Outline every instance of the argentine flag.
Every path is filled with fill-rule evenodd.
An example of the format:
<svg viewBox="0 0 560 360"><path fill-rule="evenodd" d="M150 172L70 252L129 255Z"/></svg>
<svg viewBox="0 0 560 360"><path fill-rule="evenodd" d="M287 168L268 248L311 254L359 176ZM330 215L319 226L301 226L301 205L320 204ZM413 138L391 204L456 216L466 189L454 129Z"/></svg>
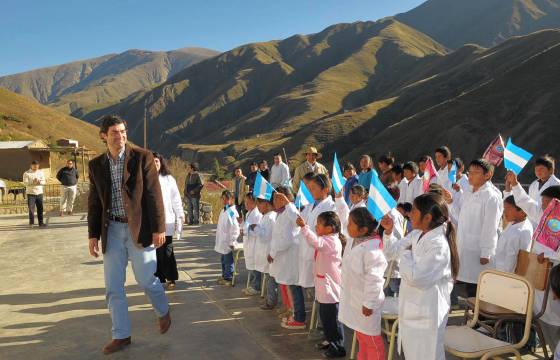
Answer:
<svg viewBox="0 0 560 360"><path fill-rule="evenodd" d="M236 211L234 206L232 206L226 205L225 212L226 212L231 223L233 223L235 220L236 222L237 215L237 211Z"/></svg>
<svg viewBox="0 0 560 360"><path fill-rule="evenodd" d="M519 174L532 157L532 154L521 148L515 145L511 141L510 137L504 150L504 165L507 170L512 170L516 175L520 175Z"/></svg>
<svg viewBox="0 0 560 360"><path fill-rule="evenodd" d="M314 200L311 194L303 181L300 181L300 185L295 201L295 206L299 209L304 206L314 203Z"/></svg>
<svg viewBox="0 0 560 360"><path fill-rule="evenodd" d="M254 185L253 194L254 197L266 200L270 200L274 191L274 189L270 183L259 173L261 172L257 172L257 173Z"/></svg>
<svg viewBox="0 0 560 360"><path fill-rule="evenodd" d="M338 162L336 152L334 155L332 177L332 181L335 193L340 193L342 190L344 186L346 181L343 175Z"/></svg>
<svg viewBox="0 0 560 360"><path fill-rule="evenodd" d="M397 205L396 201L389 193L385 187L377 176L372 176L371 184L370 185L367 204L367 208L377 221L379 222L383 217L386 214Z"/></svg>
<svg viewBox="0 0 560 360"><path fill-rule="evenodd" d="M456 183L457 169L457 165L455 161L454 162L453 160L452 165L448 173L448 178L451 184L455 184Z"/></svg>

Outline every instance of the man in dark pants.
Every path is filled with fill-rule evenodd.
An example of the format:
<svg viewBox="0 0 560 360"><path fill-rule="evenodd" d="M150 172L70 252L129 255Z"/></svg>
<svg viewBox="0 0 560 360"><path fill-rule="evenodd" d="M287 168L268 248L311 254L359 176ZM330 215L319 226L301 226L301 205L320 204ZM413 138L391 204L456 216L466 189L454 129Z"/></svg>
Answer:
<svg viewBox="0 0 560 360"><path fill-rule="evenodd" d="M191 164L190 169L185 182L184 193L187 204L188 221L188 225L199 225L199 210L201 193L203 186L202 176L198 172L198 168L196 164Z"/></svg>
<svg viewBox="0 0 560 360"><path fill-rule="evenodd" d="M121 350L131 343L131 329L124 285L128 261L131 262L135 278L148 297L159 319L159 329L161 334L167 333L171 323L168 301L161 283L155 275L156 269L156 249L165 243L165 220L163 200L157 172L152 153L143 149L127 144L126 122L119 117L110 115L103 118L100 133L109 150L89 162L90 190L88 200L88 221L89 253L95 257L99 256L99 241L101 237L107 302L112 322L112 340L102 349L106 355Z"/></svg>
<svg viewBox="0 0 560 360"><path fill-rule="evenodd" d="M26 186L26 190L29 213L29 224L31 228L34 224L34 214L35 206L37 209L37 214L38 222L40 227L45 227L46 225L43 220L43 188L46 183L45 177L43 173L39 168L39 163L36 161L32 161L30 169L23 174L23 182Z"/></svg>

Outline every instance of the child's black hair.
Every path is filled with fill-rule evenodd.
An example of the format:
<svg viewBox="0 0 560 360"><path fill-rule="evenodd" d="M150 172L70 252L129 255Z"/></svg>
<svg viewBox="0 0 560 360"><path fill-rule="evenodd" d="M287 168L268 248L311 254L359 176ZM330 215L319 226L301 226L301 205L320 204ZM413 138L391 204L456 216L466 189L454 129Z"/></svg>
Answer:
<svg viewBox="0 0 560 360"><path fill-rule="evenodd" d="M550 288L552 291L556 296L556 297L560 298L560 265L556 265L550 270L549 279L550 284Z"/></svg>
<svg viewBox="0 0 560 360"><path fill-rule="evenodd" d="M458 157L453 160L456 164L458 170L460 171L464 171L464 163L462 159Z"/></svg>
<svg viewBox="0 0 560 360"><path fill-rule="evenodd" d="M404 170L408 170L414 173L414 174L418 174L419 170L418 166L415 162L409 161L403 165L403 173L404 171Z"/></svg>
<svg viewBox="0 0 560 360"><path fill-rule="evenodd" d="M378 223L369 211L364 207L354 208L350 213L349 216L359 229L363 228L367 228L367 233L363 236L370 236L374 234L378 226Z"/></svg>
<svg viewBox="0 0 560 360"><path fill-rule="evenodd" d="M401 176L401 177L405 175L404 174L403 164L395 164L390 170L393 174Z"/></svg>
<svg viewBox="0 0 560 360"><path fill-rule="evenodd" d="M366 194L366 190L365 189L362 185L357 184L351 187L353 188L350 189L350 193L356 195L360 196L361 198L365 198Z"/></svg>
<svg viewBox="0 0 560 360"><path fill-rule="evenodd" d="M558 185L554 185L556 186L551 186L547 188L541 192L541 196L545 196L546 197L560 200L560 186Z"/></svg>
<svg viewBox="0 0 560 360"><path fill-rule="evenodd" d="M248 191L246 194L245 198L250 198L254 203L256 200L256 198L254 196L252 191Z"/></svg>
<svg viewBox="0 0 560 360"><path fill-rule="evenodd" d="M451 263L451 270L453 279L456 279L458 274L460 265L458 252L456 244L456 231L454 226L450 219L447 205L443 196L433 193L426 193L419 196L414 199L414 207L421 213L422 219L425 215L430 214L432 218L428 228L434 229L442 225L446 224L446 229L445 236L446 236L450 251Z"/></svg>
<svg viewBox="0 0 560 360"><path fill-rule="evenodd" d="M398 200L400 196L400 190L398 186L394 183L387 185L386 188L391 196L393 197L393 199L398 201Z"/></svg>
<svg viewBox="0 0 560 360"><path fill-rule="evenodd" d="M412 204L407 202L408 203L401 204L403 205L403 209L404 209L406 213L410 213L412 210Z"/></svg>
<svg viewBox="0 0 560 360"><path fill-rule="evenodd" d="M504 203L507 203L515 207L517 211L523 211L515 202L514 197L512 194L504 199Z"/></svg>
<svg viewBox="0 0 560 360"><path fill-rule="evenodd" d="M327 175L323 174L317 174L310 180L313 182L317 185L323 190L325 190L326 189L330 191L331 187L331 183Z"/></svg>
<svg viewBox="0 0 560 360"><path fill-rule="evenodd" d="M482 170L485 175L491 173L493 173L494 169L494 167L487 161L483 159L477 159L472 161L469 165L469 169L471 167L476 167L482 169Z"/></svg>
<svg viewBox="0 0 560 360"><path fill-rule="evenodd" d="M348 162L346 163L345 163L343 167L343 171L354 170L356 170L355 166L352 163Z"/></svg>
<svg viewBox="0 0 560 360"><path fill-rule="evenodd" d="M535 162L535 166L542 166L546 167L549 171L554 170L555 166L555 159L551 156L547 154L545 154L537 159Z"/></svg>
<svg viewBox="0 0 560 360"><path fill-rule="evenodd" d="M224 190L221 195L221 197L228 199L234 198L233 197L233 193L229 190Z"/></svg>
<svg viewBox="0 0 560 360"><path fill-rule="evenodd" d="M285 195L290 201L294 201L294 197L291 189L285 186L279 186L274 190L277 192Z"/></svg>
<svg viewBox="0 0 560 360"><path fill-rule="evenodd" d="M431 193L437 194L439 195L443 195L444 193L444 188L440 185L436 183L432 183L429 185L428 192Z"/></svg>
<svg viewBox="0 0 560 360"><path fill-rule="evenodd" d="M269 200L264 199L260 198L256 198L255 201L256 199L257 204L262 203L267 203L271 205L272 205L272 198Z"/></svg>
<svg viewBox="0 0 560 360"><path fill-rule="evenodd" d="M445 158L450 159L451 157L451 152L448 146L442 146L435 149L435 153L439 153L442 154Z"/></svg>
<svg viewBox="0 0 560 360"><path fill-rule="evenodd" d="M423 163L427 162L428 159L431 159L431 156L427 155L423 155L425 156L421 156L418 161L419 163L421 162L425 162Z"/></svg>
<svg viewBox="0 0 560 360"><path fill-rule="evenodd" d="M392 166L395 162L395 158L394 157L391 153L388 153L381 156L380 157L378 161L380 163L384 163L388 165L388 166Z"/></svg>
<svg viewBox="0 0 560 360"><path fill-rule="evenodd" d="M306 181L310 181L315 175L315 173L311 172L306 173L303 177L303 180Z"/></svg>
<svg viewBox="0 0 560 360"><path fill-rule="evenodd" d="M342 244L344 249L346 242L346 237L342 233L342 228L340 219L337 214L333 211L325 211L327 212L320 213L317 218L317 222L322 224L324 226L329 226L333 229L333 233L337 233Z"/></svg>

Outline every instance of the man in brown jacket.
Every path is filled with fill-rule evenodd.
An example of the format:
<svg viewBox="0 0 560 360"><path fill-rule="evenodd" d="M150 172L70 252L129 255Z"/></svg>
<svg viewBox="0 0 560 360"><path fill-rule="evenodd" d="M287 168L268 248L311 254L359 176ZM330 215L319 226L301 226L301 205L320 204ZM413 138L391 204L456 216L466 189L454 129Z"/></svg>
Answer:
<svg viewBox="0 0 560 360"><path fill-rule="evenodd" d="M112 320L112 341L103 348L103 353L108 354L121 350L131 343L131 331L124 284L128 262L130 260L136 280L148 296L159 319L160 334L167 332L171 323L168 301L161 283L155 275L157 262L155 249L165 243L165 226L163 201L157 172L151 152L127 144L126 122L119 117L110 115L103 118L100 133L109 150L89 162L90 189L88 201L88 231L90 255L99 257L99 241L101 237L106 291L106 297Z"/></svg>

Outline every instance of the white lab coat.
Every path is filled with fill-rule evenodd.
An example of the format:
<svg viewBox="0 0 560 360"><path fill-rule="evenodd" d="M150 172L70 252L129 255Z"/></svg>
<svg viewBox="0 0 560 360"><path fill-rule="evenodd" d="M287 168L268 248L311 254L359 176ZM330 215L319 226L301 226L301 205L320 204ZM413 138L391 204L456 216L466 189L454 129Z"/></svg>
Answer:
<svg viewBox="0 0 560 360"><path fill-rule="evenodd" d="M519 250L530 251L533 232L533 228L530 221L527 219L518 223L510 223L500 235L497 244L495 263L495 268L500 271L513 273L516 267Z"/></svg>
<svg viewBox="0 0 560 360"><path fill-rule="evenodd" d="M398 203L404 203L405 193L408 186L408 182L406 178L402 177L404 178L399 182L398 186L399 190L399 196Z"/></svg>
<svg viewBox="0 0 560 360"><path fill-rule="evenodd" d="M367 335L376 336L380 335L381 327L381 310L384 300L383 286L384 282L383 275L387 266L387 262L383 253L381 239L377 238L362 241L354 239L348 239L342 261L342 280L339 310L339 320L348 327ZM373 310L373 314L367 317L362 314L362 306Z"/></svg>
<svg viewBox="0 0 560 360"><path fill-rule="evenodd" d="M503 203L501 197L492 187L491 182L486 182L477 192L464 192L460 202L454 200L450 209L454 218L458 220L457 239L457 245L461 265L457 279L464 282L475 284L477 283L480 272L493 267L493 262L495 254L498 237L498 229L500 224L503 211ZM480 265L480 258L487 258L491 260L487 265Z"/></svg>
<svg viewBox="0 0 560 360"><path fill-rule="evenodd" d="M528 193L531 198L537 202L540 207L541 205L541 193L546 189L549 187L554 186L560 185L560 179L559 179L554 175L552 175L542 186L539 190L539 184L538 180L536 180L532 182L529 188L529 192Z"/></svg>
<svg viewBox="0 0 560 360"><path fill-rule="evenodd" d="M436 183L443 187L445 189L449 191L453 190L452 189L452 184L450 180L449 179L449 172L447 164L444 168L437 171L437 178Z"/></svg>
<svg viewBox="0 0 560 360"><path fill-rule="evenodd" d="M289 203L281 213L278 213L272 232L272 240L271 244L270 255L274 260L270 266L270 275L274 277L277 283L285 285L297 285L298 281L298 265L299 243L299 235L300 229L296 224L296 220L299 213L297 209L293 203Z"/></svg>
<svg viewBox="0 0 560 360"><path fill-rule="evenodd" d="M181 196L174 178L170 175L163 176L159 174L159 181L161 189L163 202L164 206L165 216L166 236L173 236L176 230L182 229L182 224L179 219L184 217L182 202Z"/></svg>
<svg viewBox="0 0 560 360"><path fill-rule="evenodd" d="M289 167L286 163L282 162L278 165L272 165L270 169L270 183L273 187L284 186L289 186L290 176Z"/></svg>
<svg viewBox="0 0 560 360"><path fill-rule="evenodd" d="M266 257L269 255L272 238L272 232L274 224L276 220L277 214L275 211L270 211L263 216L259 224L255 227L254 232L256 236L255 253L255 270L264 273L269 273L269 265Z"/></svg>
<svg viewBox="0 0 560 360"><path fill-rule="evenodd" d="M367 206L365 200L362 200L355 204L352 204L349 208L343 197L341 198L335 198L335 205L337 214L341 222L341 232L348 240L349 236L347 229L349 214L353 209Z"/></svg>
<svg viewBox="0 0 560 360"><path fill-rule="evenodd" d="M450 304L450 296L453 286L450 249L445 235L446 225L442 225L422 235L422 231L416 230L411 232L403 239L397 242L391 241L384 234L384 242L394 244L384 249L390 260L399 257L400 263L401 283L399 297L399 348L403 350L407 360L445 359L444 342L444 336Z"/></svg>
<svg viewBox="0 0 560 360"><path fill-rule="evenodd" d="M255 224L259 224L262 218L262 215L259 211L256 207L247 213L246 218L243 224L243 251L247 270L255 270L255 257L256 235L253 231L250 230L250 225Z"/></svg>
<svg viewBox="0 0 560 360"><path fill-rule="evenodd" d="M234 217L232 220L223 207L219 216L217 228L216 232L215 251L221 254L227 254L232 251L230 246L233 246L240 234L240 227L237 219L239 216L234 206L230 207L234 212Z"/></svg>
<svg viewBox="0 0 560 360"><path fill-rule="evenodd" d="M298 285L304 288L310 288L314 287L314 279L313 266L315 249L308 244L303 235L300 232L299 247L299 264L298 268L299 270ZM335 203L329 195L326 198L322 200L313 208L313 203L306 206L302 213L302 217L313 233L314 233L318 215L327 211L336 211Z"/></svg>
<svg viewBox="0 0 560 360"><path fill-rule="evenodd" d="M408 181L405 191L405 195L403 199L402 197L402 203L413 203L414 199L420 195L424 193L423 186L423 180L418 175L414 178L409 182Z"/></svg>
<svg viewBox="0 0 560 360"><path fill-rule="evenodd" d="M395 240L397 241L405 237L406 230L405 226L406 226L405 220L401 213L394 207L387 215L392 219L394 224L393 229L393 236L388 240L391 241ZM395 278L400 278L399 267L399 260L394 258L394 265L390 274L388 271L385 274L386 277ZM386 246L390 246L390 244L384 244L384 250ZM385 237L383 240L386 241Z"/></svg>

